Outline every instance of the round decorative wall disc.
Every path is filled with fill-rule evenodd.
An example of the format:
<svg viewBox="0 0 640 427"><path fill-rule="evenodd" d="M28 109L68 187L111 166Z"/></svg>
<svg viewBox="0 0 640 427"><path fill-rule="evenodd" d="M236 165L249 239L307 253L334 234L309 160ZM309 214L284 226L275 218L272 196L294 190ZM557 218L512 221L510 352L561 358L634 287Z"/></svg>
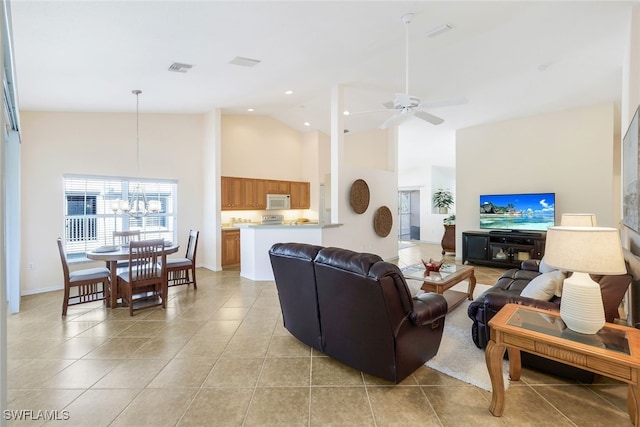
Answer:
<svg viewBox="0 0 640 427"><path fill-rule="evenodd" d="M390 209L386 206L381 206L383 207L378 208L374 216L374 229L377 235L384 237L388 236L391 230L393 221L392 216Z"/></svg>
<svg viewBox="0 0 640 427"><path fill-rule="evenodd" d="M366 182L362 179L358 179L351 185L350 196L350 202L351 206L356 213L360 214L364 213L367 209L370 201L370 193L369 188Z"/></svg>

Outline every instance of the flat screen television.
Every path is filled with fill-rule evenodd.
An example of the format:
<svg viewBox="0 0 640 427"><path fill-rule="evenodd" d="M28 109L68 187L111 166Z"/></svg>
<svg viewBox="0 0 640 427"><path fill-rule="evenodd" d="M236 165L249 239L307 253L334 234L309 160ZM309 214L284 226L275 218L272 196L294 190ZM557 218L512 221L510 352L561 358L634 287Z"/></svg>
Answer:
<svg viewBox="0 0 640 427"><path fill-rule="evenodd" d="M480 195L480 229L486 229L519 231L546 231L548 227L555 226L555 193L530 193L526 194L512 194Z"/></svg>

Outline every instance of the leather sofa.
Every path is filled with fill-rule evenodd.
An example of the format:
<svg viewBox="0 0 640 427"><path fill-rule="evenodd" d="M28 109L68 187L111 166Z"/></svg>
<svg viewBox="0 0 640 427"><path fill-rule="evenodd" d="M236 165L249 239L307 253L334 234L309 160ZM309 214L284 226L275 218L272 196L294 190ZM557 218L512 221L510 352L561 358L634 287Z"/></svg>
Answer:
<svg viewBox="0 0 640 427"><path fill-rule="evenodd" d="M489 320L507 303L512 303L558 311L560 310L561 297L553 296L550 301L546 301L525 297L520 295L524 288L536 277L540 275L540 260L527 260L522 262L520 269L511 269L502 274L494 285L475 299L468 307L468 315L472 321L472 338L477 348L485 348L490 338ZM591 275L592 279L600 284L605 312L605 318L607 322L612 322L619 317L618 308L632 280L632 276L629 274L602 276ZM557 362L535 356L525 352L521 352L522 365L541 371L583 382L592 382L594 377L592 373Z"/></svg>
<svg viewBox="0 0 640 427"><path fill-rule="evenodd" d="M398 384L437 353L441 340L448 306L442 295L428 293L413 298L398 267L384 261L377 255L355 252L339 248L330 248L298 243L277 243L270 248L269 253L281 307L285 328L300 341L329 356L351 367Z"/></svg>

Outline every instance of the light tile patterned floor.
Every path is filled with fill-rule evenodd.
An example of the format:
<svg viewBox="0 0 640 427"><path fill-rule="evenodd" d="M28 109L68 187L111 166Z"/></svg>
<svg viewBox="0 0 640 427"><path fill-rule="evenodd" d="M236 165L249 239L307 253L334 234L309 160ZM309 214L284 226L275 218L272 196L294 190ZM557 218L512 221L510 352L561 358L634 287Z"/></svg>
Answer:
<svg viewBox="0 0 640 427"><path fill-rule="evenodd" d="M130 318L127 308L107 309L99 303L70 307L67 318L61 318L61 291L23 297L21 313L8 316L8 405L10 410L57 411L60 421L9 421L8 425L121 426L287 426L356 425L449 426L478 425L592 426L631 425L626 412L626 385L602 379L593 385L580 385L524 369L522 382L510 384L504 417L496 418L487 411L491 394L423 366L397 386L352 369L301 344L283 328L274 282L255 282L239 277L238 271L214 272L198 269L199 290L183 287L172 289L168 308L142 311ZM421 257L439 257L440 248L434 245L419 245L400 250L400 266L419 262ZM502 270L479 267L477 273L478 283L493 283Z"/></svg>

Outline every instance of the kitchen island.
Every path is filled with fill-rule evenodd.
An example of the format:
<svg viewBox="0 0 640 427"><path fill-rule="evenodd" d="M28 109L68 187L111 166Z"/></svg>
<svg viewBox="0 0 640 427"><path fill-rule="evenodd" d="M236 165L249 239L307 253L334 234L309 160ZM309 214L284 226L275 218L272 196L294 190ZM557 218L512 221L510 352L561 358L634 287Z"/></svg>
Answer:
<svg viewBox="0 0 640 427"><path fill-rule="evenodd" d="M324 230L341 226L343 224L323 224L302 223L295 225L286 224L268 225L240 225L240 246L241 250L240 271L240 276L257 281L274 280L272 269L268 252L272 245L276 243L293 242L322 245Z"/></svg>

